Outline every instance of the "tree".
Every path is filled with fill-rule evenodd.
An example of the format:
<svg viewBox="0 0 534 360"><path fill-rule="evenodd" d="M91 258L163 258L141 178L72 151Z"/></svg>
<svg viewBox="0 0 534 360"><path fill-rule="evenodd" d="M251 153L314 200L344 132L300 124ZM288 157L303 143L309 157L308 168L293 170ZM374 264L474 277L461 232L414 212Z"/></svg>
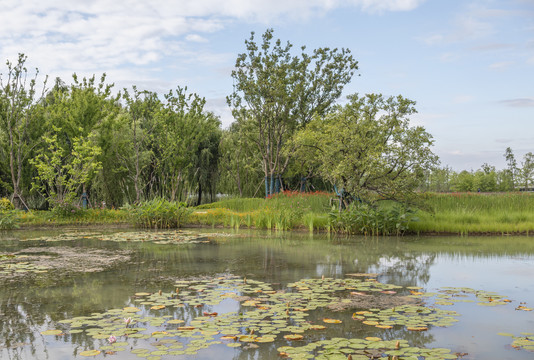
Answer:
<svg viewBox="0 0 534 360"><path fill-rule="evenodd" d="M58 79L51 94L47 95L44 110L47 125L49 129L62 129L48 134L47 137L56 136L56 145L61 148L65 158L72 156L74 151L74 139L86 139L91 138L92 143L99 148L98 162L109 165L118 163L114 160L116 153L110 150L114 148L115 139L110 137L108 131L118 124L121 109L118 105L118 95L113 96L111 92L113 84L106 84L106 74L102 74L98 82L95 76L80 79L74 73L72 85L66 86ZM115 168L107 168L106 173L99 176L99 190L105 190L107 196L118 180L114 175ZM83 192L90 194L94 201L102 199L102 194L97 194L93 181L93 176L88 183L82 184ZM49 149L41 149L41 153L45 154Z"/></svg>
<svg viewBox="0 0 534 360"><path fill-rule="evenodd" d="M219 162L219 175L218 187L220 192L227 194L237 194L242 197L254 197L264 178L262 174L260 157L258 158L256 149L253 142L247 141L245 134L242 128L242 123L233 122L228 129L223 131L220 149L221 159Z"/></svg>
<svg viewBox="0 0 534 360"><path fill-rule="evenodd" d="M532 184L534 180L534 154L531 152L529 152L524 155L523 161L521 163L521 168L519 173L522 183L524 187L524 191L529 191L529 188Z"/></svg>
<svg viewBox="0 0 534 360"><path fill-rule="evenodd" d="M32 139L29 135L38 120L37 103L43 99L46 89L47 77L43 83L42 91L38 93L36 89L36 80L39 72L37 68L35 77L28 82L28 72L25 64L27 57L23 54L19 54L16 65L7 60L7 73L4 79L0 73L0 129L7 138L7 154L9 158L9 170L11 175L12 199L17 208L22 208L24 203L21 184L23 169L33 149L38 143L37 139Z"/></svg>
<svg viewBox="0 0 534 360"><path fill-rule="evenodd" d="M292 46L289 42L283 46L280 40L273 41L273 29L268 29L263 35L261 47L255 42L254 33L245 42L247 52L238 55L232 75L234 82L234 91L227 99L227 103L231 107L234 118L248 129L247 137L257 148L265 177L266 196L274 192L274 179L284 172L291 158L291 152L283 156L282 149L295 130L309 122L315 114L324 115L339 97L344 87L351 79L358 67L349 50L323 48L315 49L311 55L304 53L306 47L302 47L300 56L292 55Z"/></svg>
<svg viewBox="0 0 534 360"><path fill-rule="evenodd" d="M176 91L170 91L165 96L165 103L156 116L157 126L157 131L154 136L158 139L153 145L153 150L157 163L154 164L154 184L159 187L160 196L168 196L171 201L185 200L185 195L200 187L200 192L205 184L210 171L209 167L213 167L213 171L217 171L218 149L220 134L220 121L214 114L205 110L205 98L201 97L195 93L187 93L187 88L178 87ZM206 187L211 188L211 184Z"/></svg>
<svg viewBox="0 0 534 360"><path fill-rule="evenodd" d="M516 175L518 171L517 164L517 162L511 148L507 147L505 151L504 157L505 157L507 163L508 169L507 169L510 179L513 188L515 188L516 179Z"/></svg>
<svg viewBox="0 0 534 360"><path fill-rule="evenodd" d="M298 156L306 161L315 163L321 176L328 180L339 189L365 200L372 201L377 199L408 200L424 177L424 173L437 164L439 158L431 152L432 137L422 126L411 127L408 117L416 112L414 102L401 96L385 98L381 95L371 94L361 98L356 94L348 97L349 103L344 106L338 106L333 113L321 117L317 116L302 130L295 135L294 143L298 148Z"/></svg>
<svg viewBox="0 0 534 360"><path fill-rule="evenodd" d="M143 91L139 91L134 85L132 96L125 88L123 97L126 102L130 121L131 133L131 140L134 154L133 169L130 169L131 165L131 161L123 156L120 156L119 160L128 170L129 175L133 178L136 199L135 204L139 203L141 199L142 189L141 181L142 179L142 173L149 164L150 153L148 144L155 126L154 116L160 109L162 105L155 92Z"/></svg>
<svg viewBox="0 0 534 360"><path fill-rule="evenodd" d="M38 175L34 178L34 182L32 188L44 194L51 203L53 207L60 206L71 206L76 199L79 190L102 165L97 159L101 152L100 148L92 143L91 139L78 138L74 138L72 144L72 151L68 154L59 144L58 135L63 130L60 128L53 128L54 133L50 136L43 136L44 140L47 145L47 151L40 154L35 158L30 160L30 163L36 167Z"/></svg>

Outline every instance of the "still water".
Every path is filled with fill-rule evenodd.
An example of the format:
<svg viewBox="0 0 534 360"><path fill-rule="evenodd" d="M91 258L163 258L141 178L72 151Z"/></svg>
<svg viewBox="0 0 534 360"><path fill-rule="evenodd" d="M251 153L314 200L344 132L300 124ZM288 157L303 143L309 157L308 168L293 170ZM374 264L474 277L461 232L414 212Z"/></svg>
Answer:
<svg viewBox="0 0 534 360"><path fill-rule="evenodd" d="M22 231L0 233L0 254L23 253L24 249L40 247L45 254L48 247L65 247L82 254L97 249L109 254L127 250L131 257L130 261L117 263L103 271L85 272L71 272L62 268L20 277L15 281L0 278L0 359L207 359L279 359L277 348L284 346L303 346L312 341L340 338L350 339L372 337L406 340L410 346L425 348L447 348L462 359L533 359L534 352L512 347L513 338L497 333L509 333L519 337L522 333L534 333L534 312L520 309L534 307L534 239L529 237L414 237L392 238L337 237L324 234L313 235L289 232L266 232L243 230L203 230L192 231L226 233L233 236L217 237L205 242L174 244L156 244L152 242L126 242L104 241L90 237L54 242L42 240L25 241L38 237L59 235L60 231ZM158 312L140 304L143 298L133 296L142 292L172 294L179 281L206 281L210 290L210 279L227 278L272 287L273 291L289 291L285 286L303 279L323 279L327 282L347 278L360 273L376 273L378 282L401 286L398 294L411 295L405 287L422 287L416 291L437 293L445 287L462 287L499 294L512 302L497 306L478 306L477 302L456 302L438 308L458 312L457 321L450 327L429 326L427 331L415 332L397 324L391 329L378 329L351 318L353 313L364 308L333 312L326 308L310 309L306 321L318 324L324 318L340 319L342 323L329 325L319 334L310 330L303 332L303 341L288 341L283 338L284 332L274 334L277 341L229 348L228 342L217 343L224 330L213 336L213 343L189 354L170 353L185 339L170 335L147 339L119 336L117 343L125 343L119 351L111 351L107 338L95 339L82 331L70 333L69 324L61 321L104 313L110 310L137 306L145 315ZM172 327L156 322L180 319L189 322L206 315L202 310L217 312L221 319L227 312L242 316L242 308L236 300L223 299L219 304L202 307L197 306L167 307L157 314L167 317L143 326L149 334ZM93 357L82 357L82 351L103 348L101 353ZM62 330L61 335L53 336L40 333L52 329ZM238 330L245 335L250 333L250 324ZM189 338L185 342L201 341L198 334ZM429 297L423 297L423 302L431 301ZM160 353L151 353L162 349L167 350ZM136 353L134 349L147 349Z"/></svg>

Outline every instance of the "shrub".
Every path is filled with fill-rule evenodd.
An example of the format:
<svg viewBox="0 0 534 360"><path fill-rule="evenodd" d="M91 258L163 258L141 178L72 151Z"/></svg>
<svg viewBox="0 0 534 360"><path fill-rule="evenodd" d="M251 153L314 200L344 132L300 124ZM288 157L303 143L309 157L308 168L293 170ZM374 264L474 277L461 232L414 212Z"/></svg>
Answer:
<svg viewBox="0 0 534 360"><path fill-rule="evenodd" d="M376 235L401 235L408 229L408 225L411 221L415 221L414 212L401 205L396 205L381 207L376 207L366 203L353 203L344 211L331 213L331 226L333 231L351 234Z"/></svg>
<svg viewBox="0 0 534 360"><path fill-rule="evenodd" d="M1 198L0 201L0 211L6 211L13 210L14 208L14 206L9 199L5 198Z"/></svg>
<svg viewBox="0 0 534 360"><path fill-rule="evenodd" d="M7 230L11 229L18 228L18 225L19 219L17 215L17 211L16 210L12 210L6 211L0 210L0 230Z"/></svg>
<svg viewBox="0 0 534 360"><path fill-rule="evenodd" d="M147 228L159 229L166 228L177 228L187 221L192 211L187 207L186 203L171 202L164 199L152 199L154 200L144 202L136 206L132 206L130 210L130 214L136 226Z"/></svg>

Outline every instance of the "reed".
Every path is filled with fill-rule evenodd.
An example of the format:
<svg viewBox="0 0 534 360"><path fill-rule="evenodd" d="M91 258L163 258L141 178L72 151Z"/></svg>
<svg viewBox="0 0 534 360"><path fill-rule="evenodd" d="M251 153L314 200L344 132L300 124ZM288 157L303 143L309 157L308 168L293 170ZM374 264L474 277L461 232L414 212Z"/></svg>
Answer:
<svg viewBox="0 0 534 360"><path fill-rule="evenodd" d="M417 215L420 221L410 224L409 229L414 232L425 233L431 232L440 233L472 234L477 233L494 233L498 234L519 233L531 233L534 229L534 194L528 193L502 193L490 194L468 193L436 194L424 194L424 202L429 211L419 211Z"/></svg>

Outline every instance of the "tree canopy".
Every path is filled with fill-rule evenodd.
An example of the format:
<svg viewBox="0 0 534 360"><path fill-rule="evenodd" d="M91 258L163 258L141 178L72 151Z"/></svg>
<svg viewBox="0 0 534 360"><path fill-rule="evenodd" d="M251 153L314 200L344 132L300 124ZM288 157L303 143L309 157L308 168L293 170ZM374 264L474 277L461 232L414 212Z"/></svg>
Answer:
<svg viewBox="0 0 534 360"><path fill-rule="evenodd" d="M401 96L385 98L381 95L371 94L361 97L355 94L348 97L349 103L343 106L339 106L331 113L324 116L316 116L309 124L295 135L294 144L298 149L297 155L311 167L316 167L321 176L327 179L339 189L366 200L382 199L409 200L423 177L424 172L437 164L439 158L430 150L433 143L431 135L421 126L410 126L409 116L415 113L415 102Z"/></svg>
<svg viewBox="0 0 534 360"><path fill-rule="evenodd" d="M254 32L246 42L246 52L238 55L232 75L234 82L234 90L227 100L236 121L242 124L241 128L245 135L256 147L260 156L266 183L266 195L273 192L274 185L273 178L277 177L285 171L291 158L291 154L282 152L283 147L297 129L307 124L315 114L324 115L340 96L344 87L351 79L358 66L348 49L319 48L314 50L311 55L305 52L306 48L302 46L300 55L294 55L292 51L293 45L288 42L284 44L279 40L273 41L273 29L268 29L262 36L263 43L257 45Z"/></svg>

